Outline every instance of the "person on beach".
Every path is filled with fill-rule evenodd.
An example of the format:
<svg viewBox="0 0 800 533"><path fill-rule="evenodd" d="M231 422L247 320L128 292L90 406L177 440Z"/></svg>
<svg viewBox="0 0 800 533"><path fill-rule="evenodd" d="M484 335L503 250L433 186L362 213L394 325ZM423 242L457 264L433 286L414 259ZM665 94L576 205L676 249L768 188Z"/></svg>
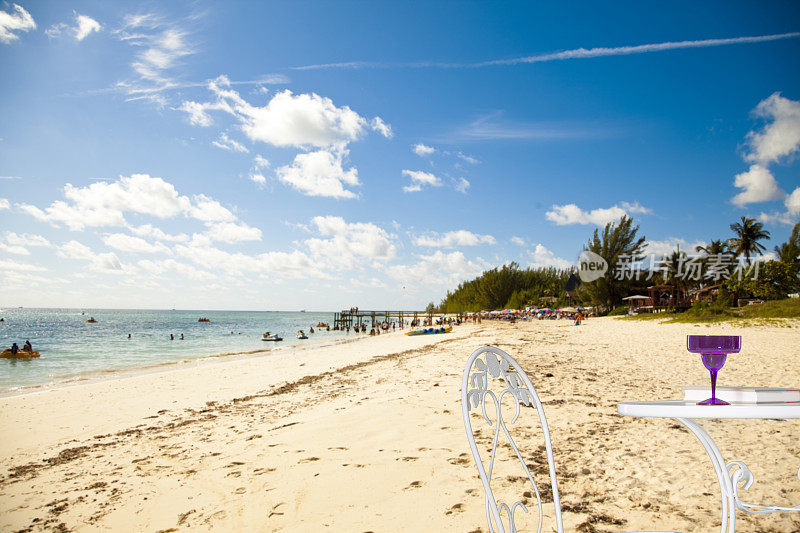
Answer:
<svg viewBox="0 0 800 533"><path fill-rule="evenodd" d="M32 346L29 340L26 340L26 341L22 349L23 352L29 352L27 353L33 352Z"/></svg>
<svg viewBox="0 0 800 533"><path fill-rule="evenodd" d="M19 348L16 342L14 342L11 347L11 351L12 355L17 355L18 351L19 353Z"/></svg>

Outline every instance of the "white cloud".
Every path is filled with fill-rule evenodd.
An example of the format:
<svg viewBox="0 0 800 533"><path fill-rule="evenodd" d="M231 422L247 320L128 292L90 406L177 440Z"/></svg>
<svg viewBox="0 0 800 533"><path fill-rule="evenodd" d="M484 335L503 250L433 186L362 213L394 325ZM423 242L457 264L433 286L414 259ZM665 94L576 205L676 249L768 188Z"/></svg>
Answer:
<svg viewBox="0 0 800 533"><path fill-rule="evenodd" d="M143 270L154 275L159 275L167 271L177 273L180 277L195 280L204 280L215 279L214 275L206 271L198 269L190 265L176 261L173 258L160 261L142 260L136 264Z"/></svg>
<svg viewBox="0 0 800 533"><path fill-rule="evenodd" d="M75 37L77 41L81 41L93 32L99 32L102 27L98 22L90 17L83 15L76 15L77 28Z"/></svg>
<svg viewBox="0 0 800 533"><path fill-rule="evenodd" d="M231 211L224 207L217 201L203 194L193 196L194 204L189 207L187 211L187 215L207 223L218 222L232 222L236 220L236 216Z"/></svg>
<svg viewBox="0 0 800 533"><path fill-rule="evenodd" d="M219 140L212 141L212 145L217 147L228 151L232 151L244 153L248 153L249 151L244 145L234 140L229 138L227 134L223 132L220 136Z"/></svg>
<svg viewBox="0 0 800 533"><path fill-rule="evenodd" d="M160 242L150 243L139 237L118 233L113 234L108 234L103 237L103 241L107 246L122 251L138 253L168 253L170 249Z"/></svg>
<svg viewBox="0 0 800 533"><path fill-rule="evenodd" d="M125 268L117 257L112 251L108 253L101 253L96 255L91 261L89 265L89 269L98 272L120 274L125 270Z"/></svg>
<svg viewBox="0 0 800 533"><path fill-rule="evenodd" d="M562 258L555 256L553 252L549 250L541 244L537 244L534 250L530 252L531 260L531 266L543 268L550 267L561 269L568 269L574 266L572 263Z"/></svg>
<svg viewBox="0 0 800 533"><path fill-rule="evenodd" d="M16 205L24 212L55 225L63 223L73 230L81 230L87 227L128 226L137 237L115 234L108 243L122 250L149 253L167 250L162 243L151 244L138 237L148 236L158 240L184 242L190 239L184 234L170 235L149 224L134 226L127 224L124 214L128 212L149 215L161 218L189 217L203 222L209 230L200 237L207 241L220 240L227 242L235 242L260 239L261 234L259 230L239 221L236 215L217 201L203 194L194 195L191 199L178 194L173 185L159 178L153 178L147 175L136 174L111 183L100 182L81 188L66 184L65 189L66 201L56 201L43 210L31 205Z"/></svg>
<svg viewBox="0 0 800 533"><path fill-rule="evenodd" d="M479 163L481 162L477 159L471 156L461 153L463 152L457 152L457 157L465 161L466 162L474 165Z"/></svg>
<svg viewBox="0 0 800 533"><path fill-rule="evenodd" d="M800 215L800 187L796 187L791 194L786 197L785 201L785 205L787 209L789 215L794 216Z"/></svg>
<svg viewBox="0 0 800 533"><path fill-rule="evenodd" d="M52 245L47 239L40 235L24 234L21 235L13 232L6 231L3 236L3 241L0 241L0 250L9 253L17 255L30 255L29 250L25 247L48 247Z"/></svg>
<svg viewBox="0 0 800 533"><path fill-rule="evenodd" d="M112 273L119 274L128 271L113 252L97 254L85 245L75 240L72 240L65 243L58 248L58 256L66 258L89 261L88 269L103 273Z"/></svg>
<svg viewBox="0 0 800 533"><path fill-rule="evenodd" d="M412 149L416 155L421 156L427 156L432 154L437 150L433 147L429 146L419 143L414 145Z"/></svg>
<svg viewBox="0 0 800 533"><path fill-rule="evenodd" d="M212 121L207 111L215 110L227 112L237 119L243 132L253 141L259 141L282 147L291 146L304 149L342 147L362 136L369 126L385 136L391 136L391 128L378 117L373 118L371 125L360 115L347 106L337 107L330 99L313 93L296 95L287 90L277 93L262 107L253 105L244 100L237 91L230 89L230 80L225 76L220 76L207 85L216 96L218 101L208 103L184 102L179 109L188 113L191 123L204 126L210 125Z"/></svg>
<svg viewBox="0 0 800 533"><path fill-rule="evenodd" d="M23 263L11 260L0 259L0 271L8 270L12 271L33 272L42 271L46 271L46 268L38 265Z"/></svg>
<svg viewBox="0 0 800 533"><path fill-rule="evenodd" d="M187 31L152 14L142 14L133 16L126 16L124 26L112 32L118 39L134 48L136 51L130 65L137 78L118 82L113 89L128 94L128 100L147 100L162 107L167 104L163 91L182 87L174 78L174 69L180 65L181 59L195 52L188 40L189 35Z"/></svg>
<svg viewBox="0 0 800 533"><path fill-rule="evenodd" d="M252 139L279 146L312 147L322 148L345 144L360 137L366 124L365 119L346 106L337 108L329 98L322 97L314 93L294 95L291 91L285 90L275 95L265 107L246 106L238 105L237 109L243 122L242 129Z"/></svg>
<svg viewBox="0 0 800 533"><path fill-rule="evenodd" d="M786 208L786 212L775 212L768 214L762 212L757 218L764 223L779 223L789 225L793 225L797 223L800 218L800 187L796 187L793 192L785 197L784 204Z"/></svg>
<svg viewBox="0 0 800 533"><path fill-rule="evenodd" d="M233 275L240 275L245 272L271 273L292 278L325 277L324 273L320 271L307 255L297 250L289 253L283 252L270 252L254 256L238 253L231 253L209 246L190 246L178 245L176 249L179 255L183 256L201 266Z"/></svg>
<svg viewBox="0 0 800 533"><path fill-rule="evenodd" d="M0 210L10 209L11 204L10 204L9 200L4 198L0 198Z"/></svg>
<svg viewBox="0 0 800 533"><path fill-rule="evenodd" d="M521 238L517 236L513 236L510 238L510 242L514 244L519 246L523 246L525 245L525 241Z"/></svg>
<svg viewBox="0 0 800 533"><path fill-rule="evenodd" d="M772 162L776 162L784 158L789 158L797 154L800 149L800 102L787 99L776 92L766 99L761 101L753 112L755 115L769 121L762 130L749 132L747 138L750 151L744 156L747 161L765 166Z"/></svg>
<svg viewBox="0 0 800 533"><path fill-rule="evenodd" d="M466 194L472 184L469 181L462 177L456 182L455 186L455 190L464 194Z"/></svg>
<svg viewBox="0 0 800 533"><path fill-rule="evenodd" d="M22 246L45 247L51 246L51 243L44 237L40 235L28 234L19 234L12 232L5 232L4 238L8 244Z"/></svg>
<svg viewBox="0 0 800 533"><path fill-rule="evenodd" d="M7 244L3 242L0 242L0 251L1 251L17 255L30 255L30 252L24 246L14 245Z"/></svg>
<svg viewBox="0 0 800 533"><path fill-rule="evenodd" d="M782 198L785 194L780 188L771 172L765 167L759 164L752 164L748 171L739 174L735 176L734 186L744 190L731 199L735 205L742 207L750 203L765 202Z"/></svg>
<svg viewBox="0 0 800 533"><path fill-rule="evenodd" d="M266 169L270 167L270 162L266 159L260 155L256 155L254 159L253 165L249 174L249 179L259 185L264 185L266 182L266 178L261 171L262 169Z"/></svg>
<svg viewBox="0 0 800 533"><path fill-rule="evenodd" d="M669 256L678 249L688 255L693 255L697 254L696 249L699 246L706 246L706 243L700 240L690 242L682 238L670 237L662 241L654 240L647 240L645 244L643 255L654 255L657 257Z"/></svg>
<svg viewBox="0 0 800 533"><path fill-rule="evenodd" d="M187 33L177 28L169 28L146 38L146 48L138 54L131 66L140 77L151 81L162 82L167 81L164 77L164 71L173 67L180 58L193 53L186 41Z"/></svg>
<svg viewBox="0 0 800 533"><path fill-rule="evenodd" d="M32 16L23 8L16 4L12 4L12 10L8 12L0 10L0 43L9 44L20 37L14 32L25 32L36 29L36 24Z"/></svg>
<svg viewBox="0 0 800 533"><path fill-rule="evenodd" d="M369 223L348 223L343 218L334 216L317 216L312 219L311 223L315 233L325 238L312 238L304 241L310 252L316 259L340 268L357 268L359 259L368 259L383 262L390 260L396 256L396 247L391 243L392 236L375 224Z"/></svg>
<svg viewBox="0 0 800 533"><path fill-rule="evenodd" d="M651 214L652 210L641 205L637 202L630 203L622 201L624 202L620 202L620 205L626 212L636 214Z"/></svg>
<svg viewBox="0 0 800 533"><path fill-rule="evenodd" d="M262 234L260 229L250 226L242 222L237 223L231 222L223 222L211 224L205 235L210 239L214 241L219 241L227 243L233 243L247 241L256 241L261 240Z"/></svg>
<svg viewBox="0 0 800 533"><path fill-rule="evenodd" d="M189 240L189 237L185 234L170 235L166 233L162 230L149 224L145 224L137 227L129 227L129 230L136 235L140 236L149 237L159 240L174 242L184 242Z"/></svg>
<svg viewBox="0 0 800 533"><path fill-rule="evenodd" d="M768 214L769 213L762 212L758 215L757 219L763 223L768 224L778 224L793 225L798 221L792 219L787 212L782 212L774 211Z"/></svg>
<svg viewBox="0 0 800 533"><path fill-rule="evenodd" d="M86 187L76 187L68 183L63 189L67 201L56 201L43 210L27 204L17 204L20 209L38 219L54 224L63 223L73 230L81 230L86 227L100 227L126 224L123 211L150 215L162 218L173 217L191 208L191 202L187 197L179 195L173 186L162 179L144 174L135 174L129 177L122 177L116 182L96 182Z"/></svg>
<svg viewBox="0 0 800 533"><path fill-rule="evenodd" d="M74 259L91 260L95 255L88 246L74 240L72 240L65 243L59 247L58 255L62 257Z"/></svg>
<svg viewBox="0 0 800 533"><path fill-rule="evenodd" d="M435 186L442 186L442 180L433 174L421 171L402 170L402 175L410 178L412 182L408 185L403 187L404 192L416 192L421 190L424 185Z"/></svg>
<svg viewBox="0 0 800 533"><path fill-rule="evenodd" d="M275 171L279 180L290 185L302 193L309 196L320 196L336 198L355 198L356 194L344 187L360 185L357 169L352 167L345 170L342 165L343 159L349 153L345 150L337 150L333 152L324 150L314 152L298 154L291 165L280 167Z"/></svg>
<svg viewBox="0 0 800 533"><path fill-rule="evenodd" d="M430 255L418 255L419 261L413 264L392 266L388 270L388 274L402 283L413 283L425 285L446 286L451 287L463 280L472 278L478 275L486 268L486 264L481 264L468 260L461 251L446 253L439 250Z"/></svg>
<svg viewBox="0 0 800 533"><path fill-rule="evenodd" d="M393 63L389 64L380 62L352 61L292 67L297 70L331 69L338 68L347 69L399 67L404 68L441 68L445 69L462 68L474 68L492 66L502 66L590 58L651 53L682 49L702 48L774 41L800 37L800 32L789 33L699 40L673 41L613 47L580 48L513 58L492 59L475 63L435 62L428 61L408 63Z"/></svg>
<svg viewBox="0 0 800 533"><path fill-rule="evenodd" d="M624 215L628 215L631 213L649 213L650 209L640 206L638 203L630 204L624 202L619 205L616 205L609 208L599 208L589 211L584 211L575 204L557 205L553 205L551 211L546 212L546 218L558 225L583 224L593 224L602 226L610 222L614 222Z"/></svg>
<svg viewBox="0 0 800 533"><path fill-rule="evenodd" d="M382 135L387 138L392 138L393 134L391 126L383 121L380 117L374 117L370 124L372 129L378 132Z"/></svg>
<svg viewBox="0 0 800 533"><path fill-rule="evenodd" d="M190 123L196 126L207 127L213 125L213 120L207 111L214 110L222 110L229 111L231 108L224 103L200 103L192 101L185 101L176 109L187 113Z"/></svg>
<svg viewBox="0 0 800 533"><path fill-rule="evenodd" d="M102 27L99 22L88 16L75 13L75 26L72 27L65 23L52 24L45 32L49 38L57 38L66 33L71 34L77 41L81 41L93 32L97 32L101 31Z"/></svg>
<svg viewBox="0 0 800 533"><path fill-rule="evenodd" d="M494 236L476 234L467 230L457 230L442 234L432 233L428 235L415 237L412 241L415 246L452 248L459 246L474 246L482 244L488 244L492 245L496 243Z"/></svg>

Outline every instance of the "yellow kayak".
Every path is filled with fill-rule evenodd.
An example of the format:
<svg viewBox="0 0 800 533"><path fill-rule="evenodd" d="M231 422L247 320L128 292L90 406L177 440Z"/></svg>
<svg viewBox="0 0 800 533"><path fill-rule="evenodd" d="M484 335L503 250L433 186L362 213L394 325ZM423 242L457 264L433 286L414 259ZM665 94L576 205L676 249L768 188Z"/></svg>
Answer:
<svg viewBox="0 0 800 533"><path fill-rule="evenodd" d="M33 351L31 352L19 350L14 356L10 349L6 349L0 354L0 358L17 359L23 359L36 358L40 357L40 353L37 351Z"/></svg>

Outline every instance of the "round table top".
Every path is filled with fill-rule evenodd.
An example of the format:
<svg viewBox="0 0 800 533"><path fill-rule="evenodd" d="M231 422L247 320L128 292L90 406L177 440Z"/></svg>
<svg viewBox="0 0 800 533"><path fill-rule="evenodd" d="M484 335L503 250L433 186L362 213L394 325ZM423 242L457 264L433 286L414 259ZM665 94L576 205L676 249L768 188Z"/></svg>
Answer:
<svg viewBox="0 0 800 533"><path fill-rule="evenodd" d="M738 403L727 405L699 405L695 402L675 401L650 401L648 402L631 402L618 404L618 413L625 416L648 417L681 418L754 419L800 419L800 402L782 403L763 403L755 404Z"/></svg>

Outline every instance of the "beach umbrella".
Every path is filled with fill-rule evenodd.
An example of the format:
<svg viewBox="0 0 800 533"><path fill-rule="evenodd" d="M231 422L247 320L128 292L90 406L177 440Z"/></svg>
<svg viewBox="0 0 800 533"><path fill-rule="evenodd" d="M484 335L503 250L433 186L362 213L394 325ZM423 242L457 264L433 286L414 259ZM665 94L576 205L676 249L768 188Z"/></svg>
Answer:
<svg viewBox="0 0 800 533"><path fill-rule="evenodd" d="M571 313L579 311L576 308L572 307L564 307L560 309L558 311Z"/></svg>

